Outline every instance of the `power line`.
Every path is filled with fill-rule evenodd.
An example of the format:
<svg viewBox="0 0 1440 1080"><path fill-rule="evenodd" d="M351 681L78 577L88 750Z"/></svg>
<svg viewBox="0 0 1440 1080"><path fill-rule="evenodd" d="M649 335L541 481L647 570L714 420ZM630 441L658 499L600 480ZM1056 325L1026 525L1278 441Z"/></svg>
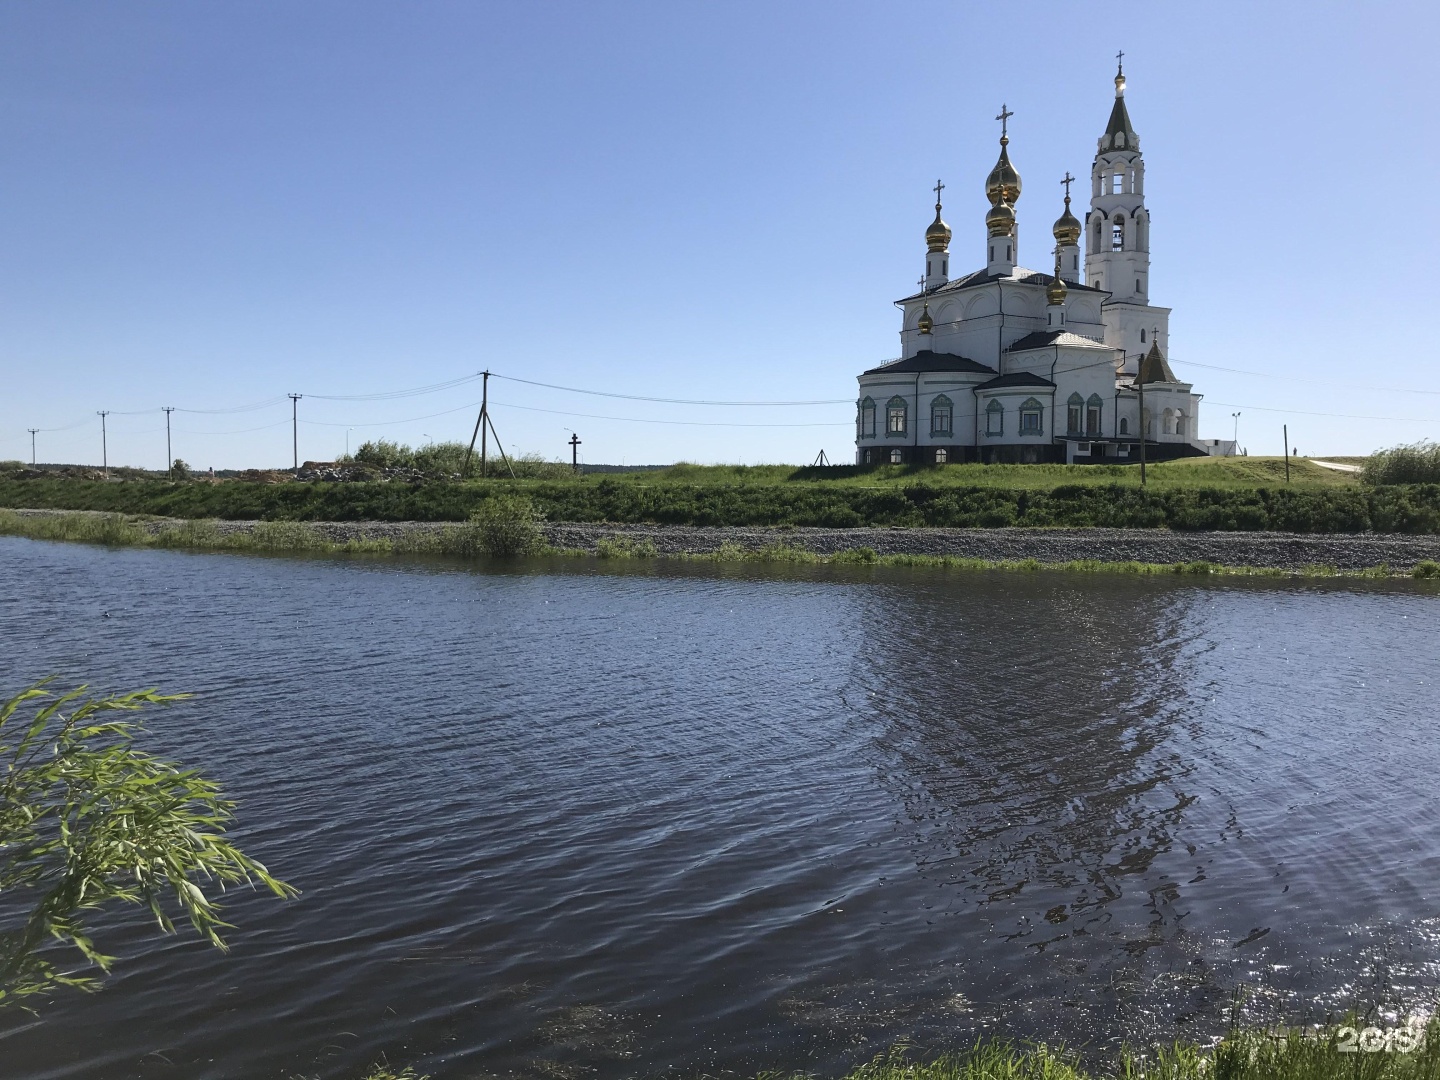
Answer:
<svg viewBox="0 0 1440 1080"><path fill-rule="evenodd" d="M1256 406L1212 401L1208 403L1228 408L1324 417L1395 422L1440 423L1440 419L1432 418L1424 418L1390 417L1310 411Z"/></svg>
<svg viewBox="0 0 1440 1080"><path fill-rule="evenodd" d="M854 404L852 399L833 399L790 401L736 401L689 399L676 399L624 394L567 387L492 373L492 377L544 388L582 394L629 400L676 404L720 406L796 406Z"/></svg>
<svg viewBox="0 0 1440 1080"><path fill-rule="evenodd" d="M853 427L853 421L808 423L740 423L662 420L583 414L503 403L491 402L491 406L574 417L627 422L682 426L712 426L753 428ZM854 404L847 399L844 403Z"/></svg>

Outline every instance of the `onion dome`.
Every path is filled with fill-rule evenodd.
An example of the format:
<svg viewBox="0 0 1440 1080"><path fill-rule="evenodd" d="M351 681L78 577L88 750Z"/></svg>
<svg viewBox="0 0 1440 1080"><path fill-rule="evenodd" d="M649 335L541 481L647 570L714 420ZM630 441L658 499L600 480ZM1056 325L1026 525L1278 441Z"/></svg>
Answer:
<svg viewBox="0 0 1440 1080"><path fill-rule="evenodd" d="M985 220L989 236L994 237L1008 236L1013 232L1016 220L1014 211L1007 201L1000 201L987 212Z"/></svg>
<svg viewBox="0 0 1440 1080"><path fill-rule="evenodd" d="M1061 276L1059 262L1057 257L1056 271L1052 280L1046 289L1047 304L1054 306L1063 304L1067 296L1067 289Z"/></svg>
<svg viewBox="0 0 1440 1080"><path fill-rule="evenodd" d="M1065 208L1063 214L1055 222L1053 228L1053 235L1059 245L1074 245L1078 243L1082 234L1082 226L1080 222L1073 214L1070 208L1071 200L1068 193L1065 197Z"/></svg>
<svg viewBox="0 0 1440 1080"><path fill-rule="evenodd" d="M928 251L932 253L941 253L946 251L952 236L951 228L941 219L941 204L937 202L935 219L927 229L925 235Z"/></svg>
<svg viewBox="0 0 1440 1080"><path fill-rule="evenodd" d="M927 335L931 334L933 329L933 319L928 310L928 301L926 301L923 308L922 313L918 321L917 326L920 333Z"/></svg>
<svg viewBox="0 0 1440 1080"><path fill-rule="evenodd" d="M986 180L986 194L993 206L1004 201L1014 206L1021 192L1021 178L1009 160L1007 147L1009 137L1002 135L1000 156Z"/></svg>

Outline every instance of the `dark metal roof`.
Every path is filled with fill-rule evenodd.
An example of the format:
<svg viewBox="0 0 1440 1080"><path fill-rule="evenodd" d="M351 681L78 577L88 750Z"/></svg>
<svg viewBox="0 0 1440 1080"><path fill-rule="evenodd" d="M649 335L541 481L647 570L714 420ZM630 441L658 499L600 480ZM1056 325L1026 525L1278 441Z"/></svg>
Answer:
<svg viewBox="0 0 1440 1080"><path fill-rule="evenodd" d="M1179 382L1159 348L1157 342L1152 342L1152 347L1142 361L1140 365L1136 382L1146 384L1159 382L1172 383Z"/></svg>
<svg viewBox="0 0 1440 1080"><path fill-rule="evenodd" d="M1024 336L1008 347L1007 351L1015 352L1055 345L1099 348L1114 352L1113 348L1089 338L1066 331L1037 331Z"/></svg>
<svg viewBox="0 0 1440 1080"><path fill-rule="evenodd" d="M1001 280L1014 281L1027 285L1048 286L1054 279L1054 275L1016 266L1010 275L991 274L985 269L975 271L936 287L925 289L895 302L900 303L958 291L968 288ZM1072 281L1065 280L1067 291L1086 292L1109 296L1108 291Z"/></svg>
<svg viewBox="0 0 1440 1080"><path fill-rule="evenodd" d="M996 377L976 387L977 390L1015 386L1025 386L1049 388L1054 389L1056 384L1038 375L1027 372L1015 372Z"/></svg>
<svg viewBox="0 0 1440 1080"><path fill-rule="evenodd" d="M1117 149L1137 149L1134 145L1134 133L1123 96L1117 96L1107 125L1106 134L1109 147L1114 148L1113 135L1122 132L1126 134L1125 146Z"/></svg>
<svg viewBox="0 0 1440 1080"><path fill-rule="evenodd" d="M996 369L956 354L936 353L931 350L921 350L911 357L889 362L865 371L865 375L876 374L907 373L940 371L969 372L994 375Z"/></svg>

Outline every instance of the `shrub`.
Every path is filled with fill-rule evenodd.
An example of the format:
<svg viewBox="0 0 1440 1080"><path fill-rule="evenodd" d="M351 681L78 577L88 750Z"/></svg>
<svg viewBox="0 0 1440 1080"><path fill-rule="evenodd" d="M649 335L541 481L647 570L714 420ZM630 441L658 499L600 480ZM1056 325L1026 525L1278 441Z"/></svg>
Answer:
<svg viewBox="0 0 1440 1080"><path fill-rule="evenodd" d="M618 535L602 537L596 541L596 553L601 558L652 558L658 556L658 550L653 540L647 537L637 540Z"/></svg>
<svg viewBox="0 0 1440 1080"><path fill-rule="evenodd" d="M543 517L528 496L508 493L491 495L470 517L477 550L494 557L508 558L537 552L545 546L541 523Z"/></svg>
<svg viewBox="0 0 1440 1080"><path fill-rule="evenodd" d="M389 440L380 439L363 443L354 455L354 461L382 468L410 468L415 466L415 453L409 446Z"/></svg>
<svg viewBox="0 0 1440 1080"><path fill-rule="evenodd" d="M1440 563L1433 560L1420 560L1412 570L1412 577L1425 579L1434 578L1440 578Z"/></svg>
<svg viewBox="0 0 1440 1080"><path fill-rule="evenodd" d="M182 458L175 458L172 464L171 471L173 478L182 480L190 478L190 466Z"/></svg>
<svg viewBox="0 0 1440 1080"><path fill-rule="evenodd" d="M1364 483L1374 485L1440 483L1440 444L1427 439L1411 444L1404 444L1372 454L1362 466L1361 478Z"/></svg>

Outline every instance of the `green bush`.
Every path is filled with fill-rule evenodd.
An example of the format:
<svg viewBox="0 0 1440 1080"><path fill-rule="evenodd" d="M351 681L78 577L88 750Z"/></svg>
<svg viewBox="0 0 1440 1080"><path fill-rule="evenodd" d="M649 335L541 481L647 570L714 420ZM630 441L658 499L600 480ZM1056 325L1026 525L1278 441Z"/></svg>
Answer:
<svg viewBox="0 0 1440 1080"><path fill-rule="evenodd" d="M1412 570L1412 577L1425 579L1434 578L1440 578L1440 563L1433 560L1420 560Z"/></svg>
<svg viewBox="0 0 1440 1080"><path fill-rule="evenodd" d="M1422 484L1440 484L1440 443L1424 440L1411 444L1403 444L1371 455L1362 466L1361 481L1370 485Z"/></svg>
<svg viewBox="0 0 1440 1080"><path fill-rule="evenodd" d="M380 468L415 468L415 452L409 446L384 439L364 442L353 456L354 461Z"/></svg>
<svg viewBox="0 0 1440 1080"><path fill-rule="evenodd" d="M478 551L494 557L508 558L534 553L544 548L544 537L541 527L542 515L528 495L504 493L493 495L471 514L471 527L475 536L475 545Z"/></svg>

